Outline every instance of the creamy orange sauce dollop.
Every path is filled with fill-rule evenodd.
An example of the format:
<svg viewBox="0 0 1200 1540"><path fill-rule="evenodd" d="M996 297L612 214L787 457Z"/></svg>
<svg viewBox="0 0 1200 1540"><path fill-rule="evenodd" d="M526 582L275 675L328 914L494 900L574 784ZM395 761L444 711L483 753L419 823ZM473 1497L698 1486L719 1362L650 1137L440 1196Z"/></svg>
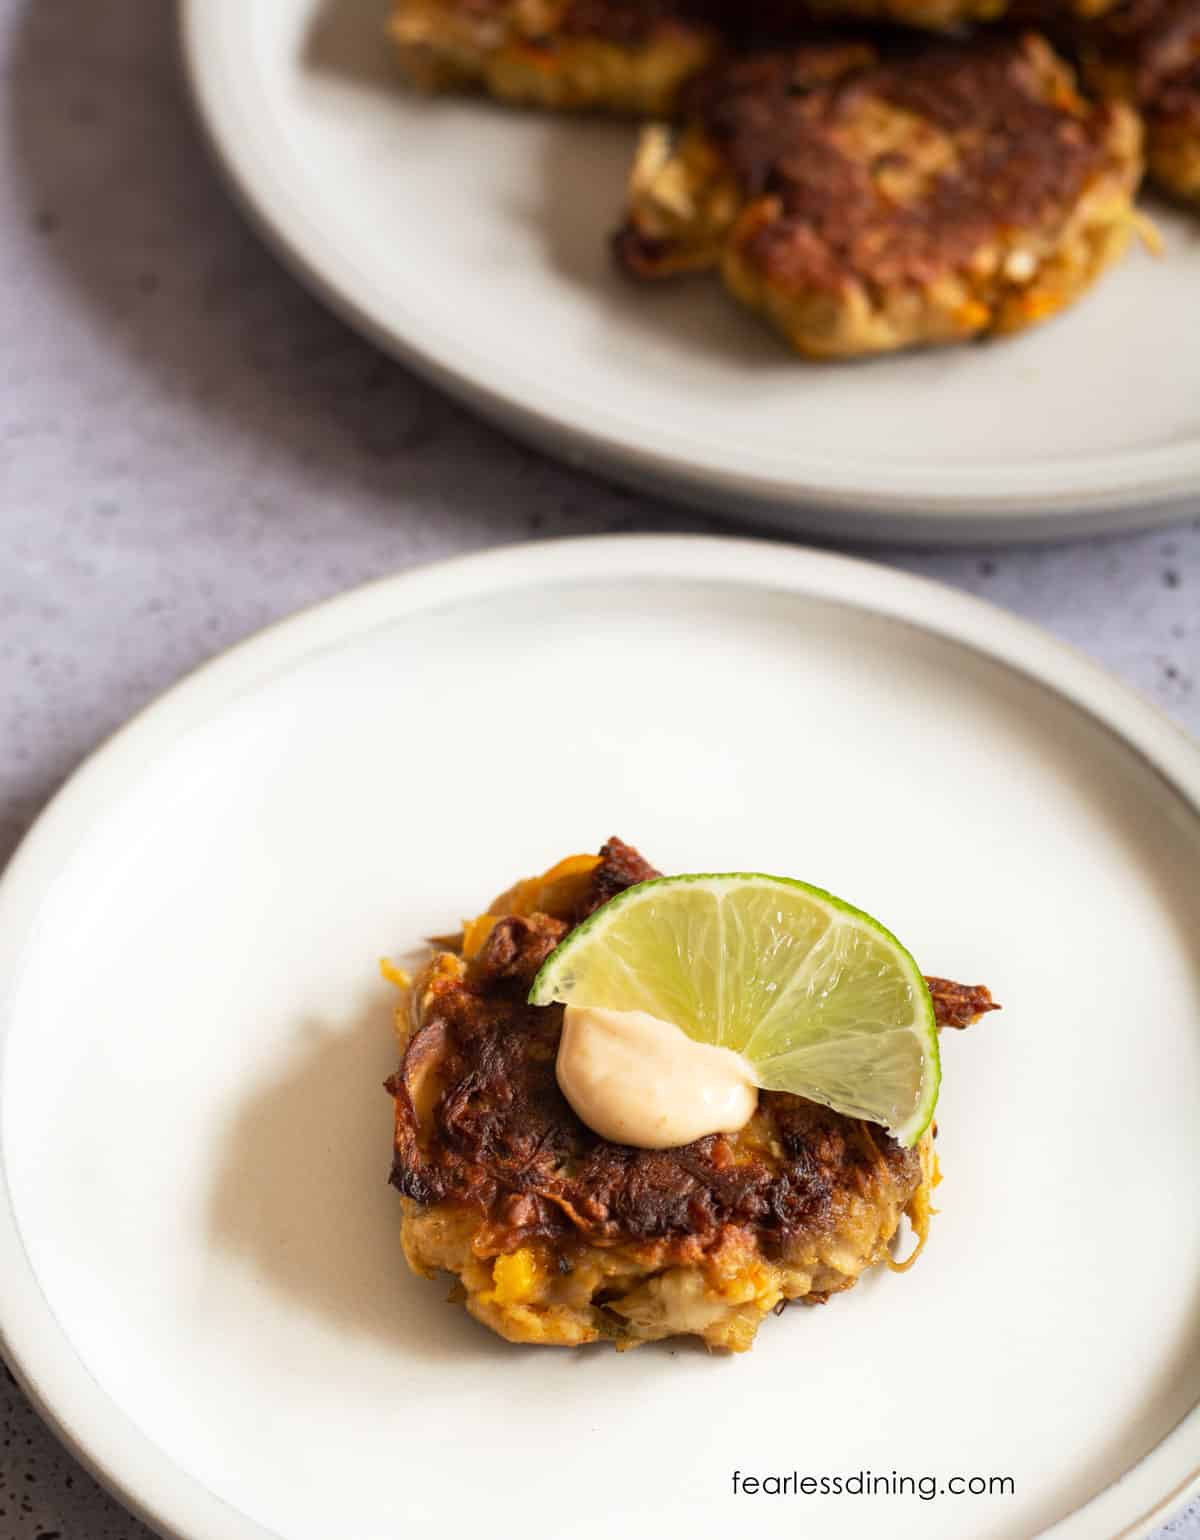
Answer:
<svg viewBox="0 0 1200 1540"><path fill-rule="evenodd" d="M758 1094L749 1064L733 1050L696 1042L674 1024L646 1013L566 1006L556 1068L559 1086L576 1114L592 1130L609 1141L650 1149L677 1147L711 1133L737 1131L747 1123L755 1110Z"/></svg>

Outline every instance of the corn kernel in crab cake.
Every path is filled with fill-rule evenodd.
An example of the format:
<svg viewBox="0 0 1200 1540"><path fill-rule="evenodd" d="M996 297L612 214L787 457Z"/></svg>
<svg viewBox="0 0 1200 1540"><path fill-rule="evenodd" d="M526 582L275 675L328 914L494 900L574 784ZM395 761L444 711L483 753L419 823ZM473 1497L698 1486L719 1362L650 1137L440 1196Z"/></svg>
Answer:
<svg viewBox="0 0 1200 1540"><path fill-rule="evenodd" d="M1140 112L1145 126L1148 175L1161 190L1181 201L1200 205L1200 0L1129 0L1081 34L1085 78L1091 87L1102 95L1130 102Z"/></svg>
<svg viewBox="0 0 1200 1540"><path fill-rule="evenodd" d="M693 17L682 0L399 0L390 25L402 65L414 83L431 90L481 89L507 102L559 110L598 109L645 115L670 114L682 83L712 60L721 41L716 29Z"/></svg>
<svg viewBox="0 0 1200 1540"><path fill-rule="evenodd" d="M615 238L616 257L633 276L653 278L716 264L733 296L768 319L800 353L817 358L851 357L1021 330L1069 306L1125 248L1133 219L1132 200L1141 172L1141 132L1137 116L1121 102L1090 103L1079 94L1072 71L1040 36L931 40L888 47L830 42L752 54L717 66L687 88L682 127L651 126L643 134L631 176L627 220Z"/></svg>
<svg viewBox="0 0 1200 1540"><path fill-rule="evenodd" d="M554 1072L563 1008L529 1006L526 997L540 965L567 932L615 894L657 874L636 851L614 838L595 856L576 856L506 892L418 975L398 1016L403 1058L388 1086L396 1103L392 1181L402 1194L402 1244L411 1269L425 1278L447 1273L458 1279L457 1296L480 1322L511 1342L573 1346L606 1339L620 1348L684 1333L714 1348L748 1350L763 1317L790 1301L822 1302L886 1260L904 1214L922 1241L930 1218L934 1160L930 1136L905 1150L881 1128L783 1093L763 1093L751 1122L735 1134L711 1135L679 1148L651 1151L607 1142L580 1122L560 1092ZM994 1006L986 989L930 980L935 1011L941 1024L963 1027Z"/></svg>

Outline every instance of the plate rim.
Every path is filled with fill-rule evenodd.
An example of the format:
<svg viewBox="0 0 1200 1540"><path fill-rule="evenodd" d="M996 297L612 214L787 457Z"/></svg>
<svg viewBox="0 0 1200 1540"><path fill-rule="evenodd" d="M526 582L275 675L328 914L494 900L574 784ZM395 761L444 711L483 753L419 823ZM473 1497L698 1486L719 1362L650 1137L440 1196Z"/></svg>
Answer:
<svg viewBox="0 0 1200 1540"><path fill-rule="evenodd" d="M970 467L874 461L866 471L842 461L807 460L804 472L771 465L771 455L746 452L746 463L731 466L728 455L680 433L650 445L632 425L602 427L595 403L575 408L528 376L514 388L516 359L468 362L469 341L439 336L415 310L400 319L395 301L373 293L368 276L347 257L303 204L288 197L287 151L242 121L237 67L250 51L236 46L237 33L263 15L235 0L181 0L178 31L186 79L207 141L238 204L260 236L310 291L356 330L484 417L577 468L724 512L751 513L768 522L879 541L989 543L1007 539L1048 540L1149 527L1183 516L1200 495L1200 440L1079 460L1068 470L1052 463L1001 462Z"/></svg>
<svg viewBox="0 0 1200 1540"><path fill-rule="evenodd" d="M414 567L343 592L283 618L201 664L132 717L84 760L38 816L0 877L0 1107L5 1087L8 1036L23 954L35 938L41 902L63 860L110 800L152 764L158 747L303 660L406 616L549 584L622 580L697 582L769 591L803 601L842 603L964 647L1051 691L1132 750L1200 820L1200 746L1149 701L1058 638L988 602L934 581L855 558L760 540L681 535L620 535L517 544ZM6 1139L0 1142L0 1348L35 1407L72 1454L126 1507L170 1540L284 1540L199 1483L143 1433L91 1375L43 1293L22 1239L10 1190ZM1200 1408L1198 1403L1155 1448L1081 1507L1039 1535L1039 1540L1142 1540L1179 1504L1200 1493Z"/></svg>

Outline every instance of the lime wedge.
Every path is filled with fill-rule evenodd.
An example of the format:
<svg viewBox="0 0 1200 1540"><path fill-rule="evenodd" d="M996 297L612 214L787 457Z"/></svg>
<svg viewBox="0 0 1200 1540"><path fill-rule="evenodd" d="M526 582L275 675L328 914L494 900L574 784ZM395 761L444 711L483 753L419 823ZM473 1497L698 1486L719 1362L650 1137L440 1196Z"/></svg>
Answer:
<svg viewBox="0 0 1200 1540"><path fill-rule="evenodd" d="M616 896L570 934L547 959L534 982L528 1001L646 1012L673 1023L699 1042L730 1048L746 1057L759 1087L803 1096L845 1114L882 1124L906 1147L916 1143L932 1119L941 1077L933 1004L917 964L896 938L873 918L819 888L798 881L760 874L684 875L647 881Z"/></svg>

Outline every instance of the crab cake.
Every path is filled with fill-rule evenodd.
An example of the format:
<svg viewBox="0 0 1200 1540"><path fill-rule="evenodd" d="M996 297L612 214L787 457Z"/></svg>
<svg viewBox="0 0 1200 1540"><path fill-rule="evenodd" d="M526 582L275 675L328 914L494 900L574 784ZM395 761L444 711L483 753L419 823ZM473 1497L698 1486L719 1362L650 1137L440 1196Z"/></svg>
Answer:
<svg viewBox="0 0 1200 1540"><path fill-rule="evenodd" d="M682 0L399 0L390 25L404 68L417 85L434 90L478 87L505 101L554 109L601 109L645 115L670 114L682 83L714 59L721 39L716 29L697 19Z"/></svg>
<svg viewBox="0 0 1200 1540"><path fill-rule="evenodd" d="M788 1094L763 1092L751 1122L736 1134L716 1134L675 1149L647 1150L606 1142L579 1121L559 1090L554 1070L563 1008L529 1006L525 999L539 966L570 928L619 891L658 874L633 849L612 839L597 857L575 857L508 892L430 962L411 987L400 1015L402 1066L387 1084L396 1104L393 1182L403 1196L403 1247L412 1270L426 1277L449 1272L460 1281L455 1296L485 1325L515 1343L574 1345L607 1338L621 1348L677 1334L695 1334L711 1347L747 1350L764 1315L791 1300L822 1302L881 1260L896 1268L889 1249L905 1213L922 1242L928 1226L934 1159L929 1136L909 1151L881 1129ZM930 980L938 1022L962 1027L994 1006L987 989Z"/></svg>
<svg viewBox="0 0 1200 1540"><path fill-rule="evenodd" d="M1184 201L1200 204L1200 0L1131 0L1084 33L1083 52L1086 78L1097 92L1131 102L1142 115L1146 132L1147 166L1152 179L1167 193Z"/></svg>
<svg viewBox="0 0 1200 1540"><path fill-rule="evenodd" d="M755 54L718 66L687 89L685 126L677 133L658 124L646 129L634 163L627 221L614 240L619 261L635 276L654 277L717 263L732 294L767 317L801 353L814 357L847 357L1020 330L1068 306L1123 251L1132 222L1132 199L1141 173L1141 132L1136 114L1122 102L1090 104L1077 92L1072 72L1041 37L1028 35L957 42L931 41L882 53L873 44L820 44Z"/></svg>

